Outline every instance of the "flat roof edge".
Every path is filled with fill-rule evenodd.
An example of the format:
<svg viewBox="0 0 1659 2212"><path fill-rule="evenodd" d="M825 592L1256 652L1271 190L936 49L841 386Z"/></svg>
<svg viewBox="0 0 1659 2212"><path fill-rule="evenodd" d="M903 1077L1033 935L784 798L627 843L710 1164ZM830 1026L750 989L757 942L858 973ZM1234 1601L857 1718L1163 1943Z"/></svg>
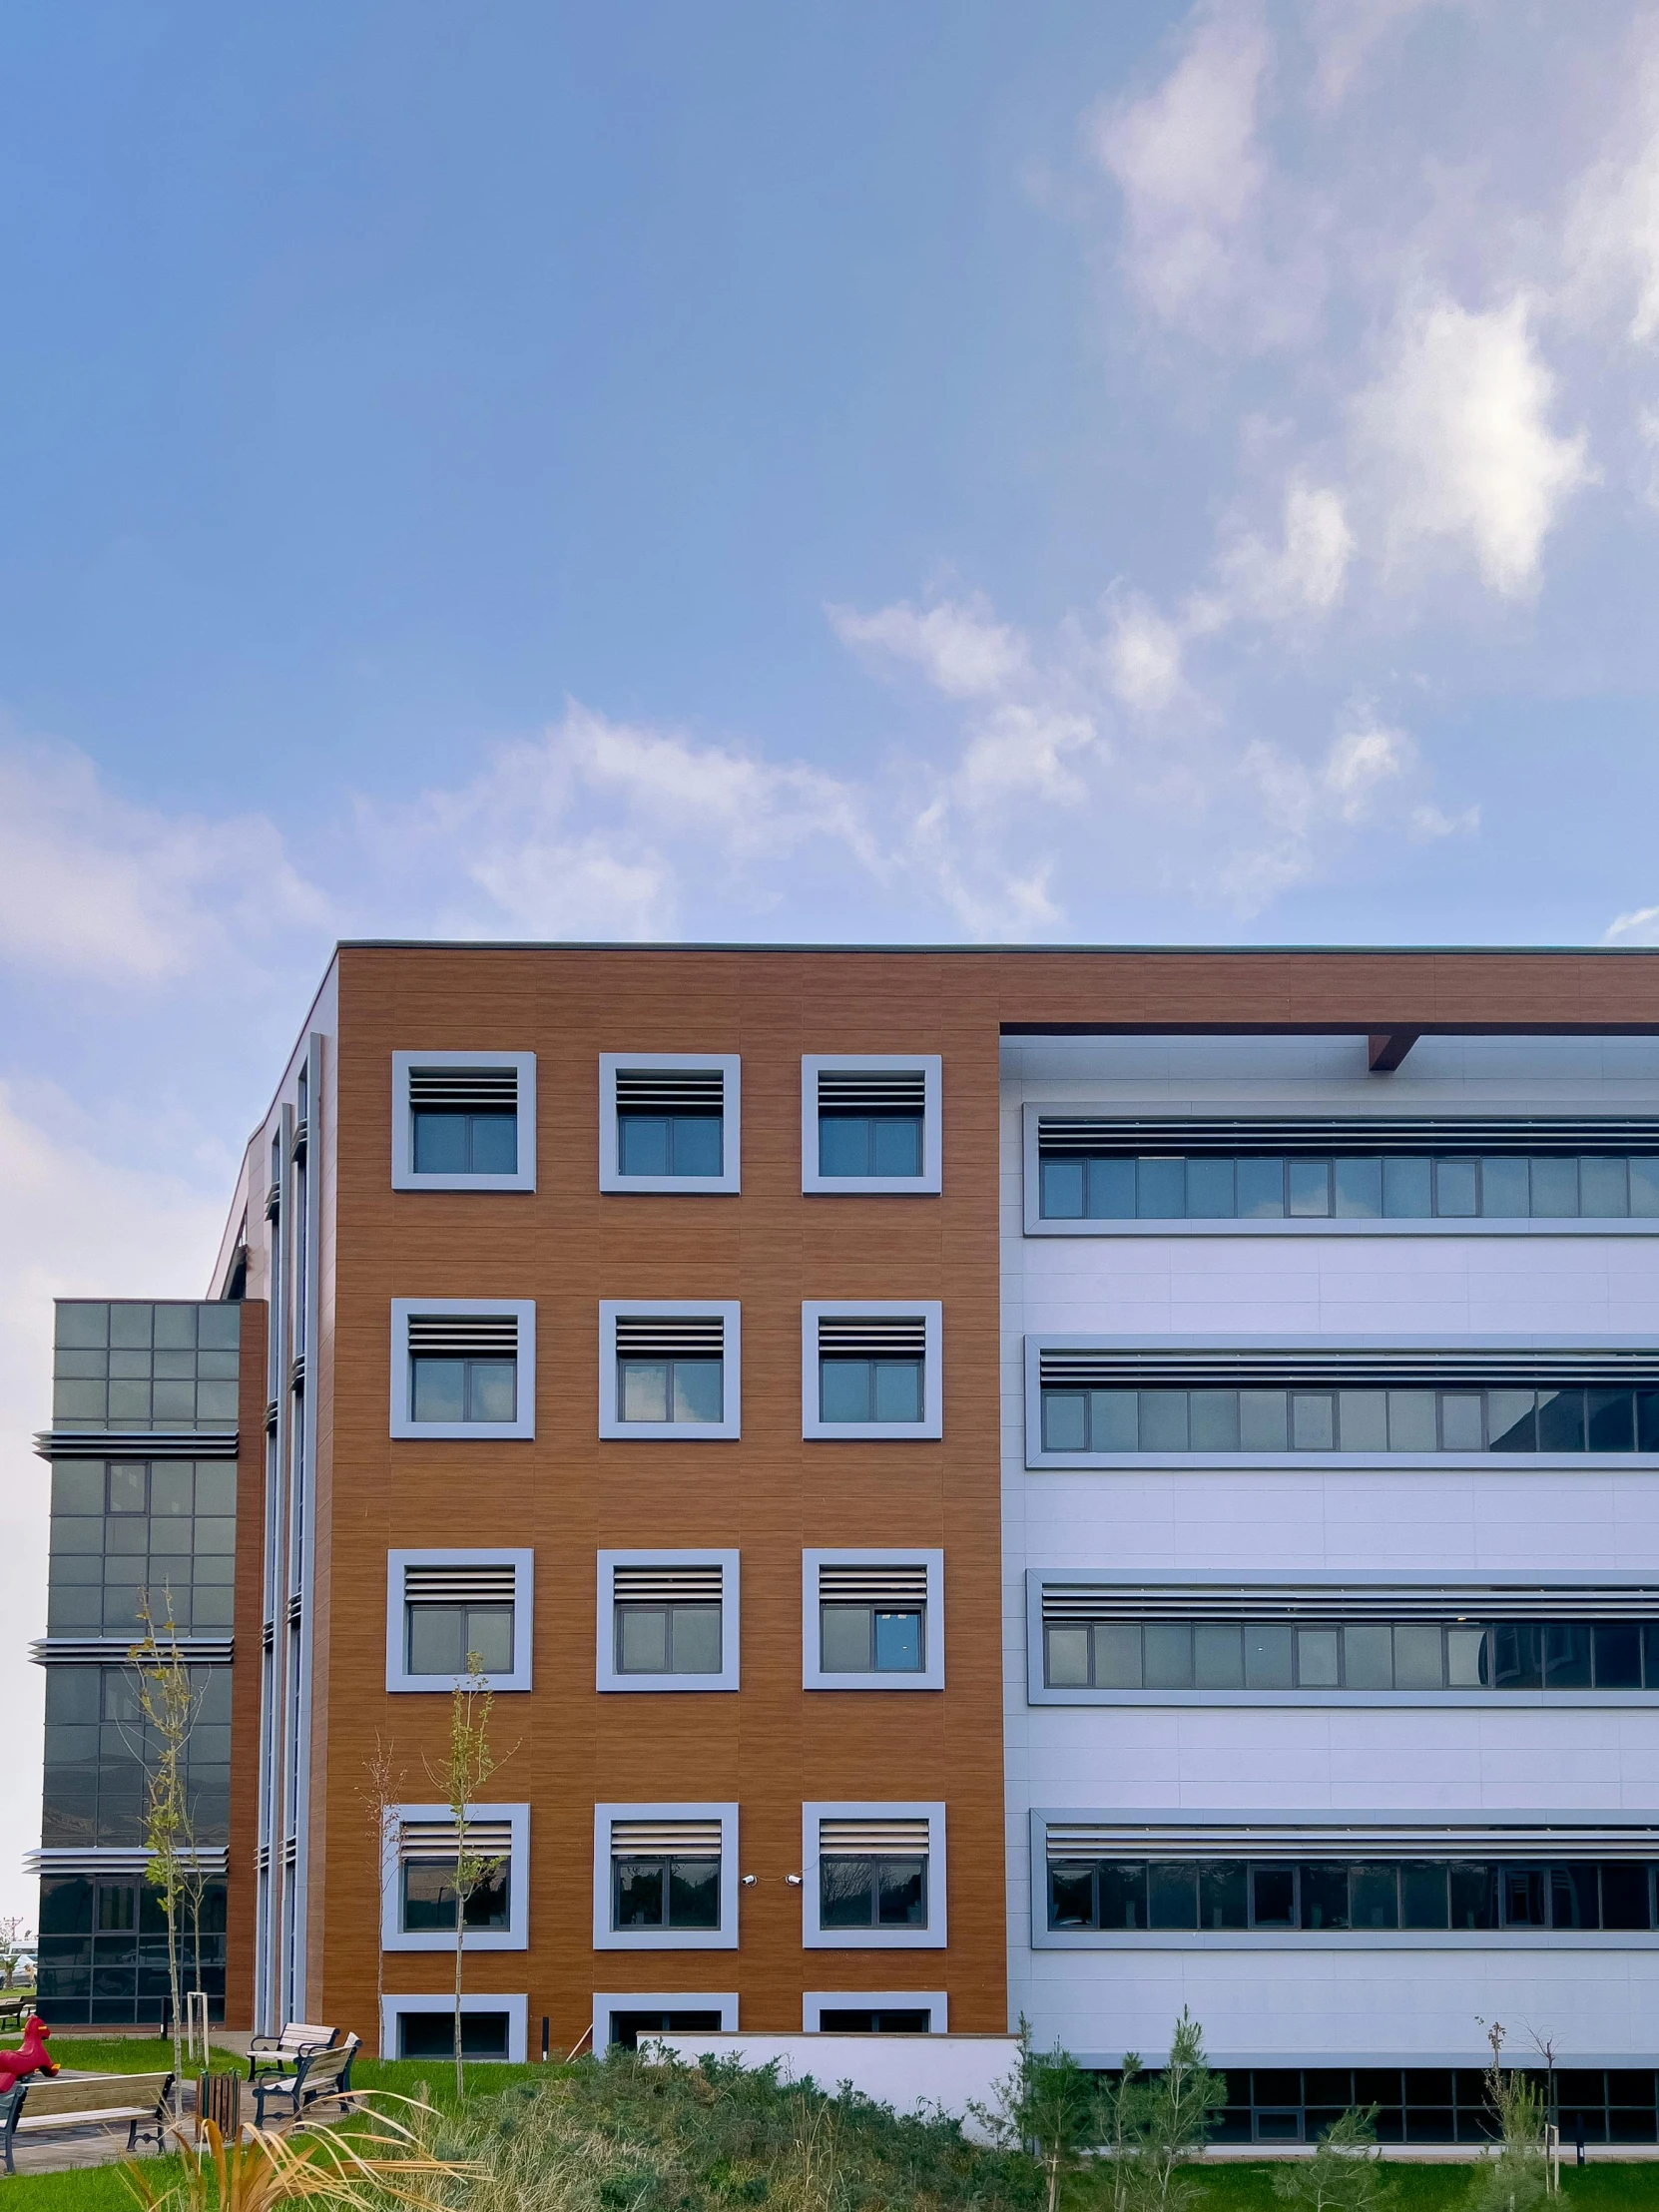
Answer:
<svg viewBox="0 0 1659 2212"><path fill-rule="evenodd" d="M1456 957L1612 959L1659 957L1659 945L1589 945L1377 943L1361 944L1073 943L932 942L716 940L573 940L366 938L336 940L335 951L386 950L517 952L521 951L772 954L893 954L1022 957L1070 957L1074 956L1246 958L1279 957Z"/></svg>

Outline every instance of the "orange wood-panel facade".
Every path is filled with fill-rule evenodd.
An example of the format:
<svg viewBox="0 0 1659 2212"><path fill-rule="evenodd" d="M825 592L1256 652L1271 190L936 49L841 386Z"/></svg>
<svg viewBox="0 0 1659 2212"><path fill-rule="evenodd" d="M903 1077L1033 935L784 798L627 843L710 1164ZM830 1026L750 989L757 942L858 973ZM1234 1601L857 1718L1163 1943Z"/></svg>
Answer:
<svg viewBox="0 0 1659 2212"><path fill-rule="evenodd" d="M491 1795L531 1805L530 1948L472 1955L468 1988L521 1992L566 2049L587 2030L593 1989L739 1989L744 2027L798 2029L804 1988L948 1988L953 2029L1005 2028L998 1360L998 1045L1003 1028L1607 1029L1659 1028L1659 960L1644 954L1026 952L416 946L343 946L318 1170L323 1178L308 1925L310 2014L366 2027L373 2017L378 1917L376 1849L358 1798L376 1736L393 1743L410 1799L428 1798L447 1723L446 1699L384 1694L386 1551L401 1546L531 1544L535 1551L534 1691L497 1700L494 1734L511 1752ZM595 1801L738 1800L742 1891L737 1951L594 1951L591 1939ZM814 1799L943 1799L948 1821L948 1950L802 1948L801 1803ZM596 1551L657 1543L742 1550L742 1690L735 1695L599 1695L595 1688ZM946 1688L937 1694L813 1694L802 1690L801 1552L805 1545L942 1545L945 1554ZM394 1297L533 1298L537 1307L536 1439L524 1443L391 1440L388 1435L389 1307ZM537 1187L533 1194L394 1193L389 1180L392 1051L533 1050L537 1057ZM744 1312L741 1442L598 1442L598 1304L617 1297L740 1300ZM943 1194L937 1197L804 1197L800 1184L802 1054L911 1051L943 1056ZM803 1442L800 1311L804 1299L942 1300L944 1430L942 1442ZM598 1188L599 1056L608 1051L742 1055L742 1193L735 1196L602 1195ZM383 1964L390 1992L441 1988L448 1968L437 1954L391 1953ZM255 1765L238 1734L238 1804L251 1806Z"/></svg>

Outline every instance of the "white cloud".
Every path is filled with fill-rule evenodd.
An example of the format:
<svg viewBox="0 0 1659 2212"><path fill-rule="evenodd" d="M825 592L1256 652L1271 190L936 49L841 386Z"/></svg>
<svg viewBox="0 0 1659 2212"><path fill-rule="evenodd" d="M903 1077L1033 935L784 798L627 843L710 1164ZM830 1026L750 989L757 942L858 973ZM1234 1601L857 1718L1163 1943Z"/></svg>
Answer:
<svg viewBox="0 0 1659 2212"><path fill-rule="evenodd" d="M549 936L642 938L675 934L688 901L766 908L780 897L789 865L809 847L820 846L877 877L886 860L867 823L865 793L805 763L779 765L729 747L698 743L683 734L617 722L572 702L559 722L535 739L496 746L467 784L428 791L408 807L360 809L361 828L393 895L406 902L443 898L441 925L467 935L510 927Z"/></svg>
<svg viewBox="0 0 1659 2212"><path fill-rule="evenodd" d="M937 689L952 698L967 699L999 692L1026 667L1027 643L1017 630L997 622L982 595L963 602L944 601L920 611L908 602L893 603L866 616L847 606L830 606L826 612L840 641L855 648L869 648L917 666Z"/></svg>
<svg viewBox="0 0 1659 2212"><path fill-rule="evenodd" d="M1523 595L1536 584L1545 539L1572 493L1593 480L1584 432L1562 437L1550 425L1558 386L1534 341L1532 300L1519 291L1504 304L1486 311L1467 310L1445 296L1433 297L1403 317L1386 372L1354 402L1356 436L1381 518L1386 564L1397 575L1434 549L1457 548L1471 557L1487 587L1504 596Z"/></svg>
<svg viewBox="0 0 1659 2212"><path fill-rule="evenodd" d="M1242 535L1225 548L1219 564L1225 587L1220 599L1200 599L1196 609L1203 628L1217 628L1222 619L1242 616L1273 623L1331 614L1343 596L1355 545L1342 492L1334 486L1313 484L1295 475L1285 491L1282 541L1274 546L1252 532Z"/></svg>
<svg viewBox="0 0 1659 2212"><path fill-rule="evenodd" d="M1107 109L1093 120L1093 153L1123 193L1127 269L1156 314L1178 322L1231 288L1235 245L1261 194L1266 170L1257 137L1258 109L1270 61L1270 41L1257 6L1243 1L1199 11L1178 63L1158 89L1136 103Z"/></svg>
<svg viewBox="0 0 1659 2212"><path fill-rule="evenodd" d="M0 958L34 976L72 977L109 986L154 986L229 957L241 936L269 936L287 928L321 932L330 923L329 904L287 861L278 832L264 816L214 821L136 806L109 791L91 760L71 748L10 743L0 750Z"/></svg>
<svg viewBox="0 0 1659 2212"><path fill-rule="evenodd" d="M1331 112L1343 103L1376 55L1399 26L1428 10L1468 4L1468 0L1311 0L1307 10L1307 31L1316 58L1311 98L1318 109Z"/></svg>
<svg viewBox="0 0 1659 2212"><path fill-rule="evenodd" d="M1182 639L1180 631L1141 594L1129 594L1112 605L1103 655L1111 690L1120 701L1138 714L1154 714L1170 706L1182 692Z"/></svg>
<svg viewBox="0 0 1659 2212"><path fill-rule="evenodd" d="M1574 189L1564 226L1565 290L1569 304L1582 314L1609 308L1623 319L1629 339L1645 347L1659 335L1659 18L1643 16L1632 31L1625 74L1633 88L1627 102L1613 105L1609 135L1619 142L1588 167Z"/></svg>
<svg viewBox="0 0 1659 2212"><path fill-rule="evenodd" d="M1602 942L1609 944L1647 945L1659 943L1659 904L1624 912L1615 917L1604 932Z"/></svg>

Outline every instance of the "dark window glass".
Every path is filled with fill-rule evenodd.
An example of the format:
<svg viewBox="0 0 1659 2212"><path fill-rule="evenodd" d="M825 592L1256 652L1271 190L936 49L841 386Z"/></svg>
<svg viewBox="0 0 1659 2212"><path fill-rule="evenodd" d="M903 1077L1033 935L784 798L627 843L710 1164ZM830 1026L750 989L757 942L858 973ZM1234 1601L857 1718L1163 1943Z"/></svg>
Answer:
<svg viewBox="0 0 1659 2212"><path fill-rule="evenodd" d="M1207 1930L1244 1930L1249 1926L1247 1866L1240 1861L1202 1864L1199 1869L1200 1927Z"/></svg>
<svg viewBox="0 0 1659 2212"><path fill-rule="evenodd" d="M408 2059L441 2059L452 2055L454 2044L454 2015L452 2011L401 2012L398 2017L398 2057ZM506 2059L509 2046L509 2015L505 2012L468 2011L461 2013L461 2056L482 2059Z"/></svg>
<svg viewBox="0 0 1659 2212"><path fill-rule="evenodd" d="M449 1423L510 1421L516 1418L516 1360L413 1356L410 1361L412 1421Z"/></svg>
<svg viewBox="0 0 1659 2212"><path fill-rule="evenodd" d="M820 1174L827 1177L916 1177L922 1173L923 1117L909 1114L861 1115L820 1112Z"/></svg>
<svg viewBox="0 0 1659 2212"><path fill-rule="evenodd" d="M1240 1218L1282 1218L1286 1211L1285 1188L1285 1161L1273 1158L1240 1158L1237 1168L1237 1205Z"/></svg>
<svg viewBox="0 0 1659 2212"><path fill-rule="evenodd" d="M1596 1930L1600 1925L1598 1868L1593 1864L1570 1864L1550 1869L1550 1925L1556 1929Z"/></svg>
<svg viewBox="0 0 1659 2212"><path fill-rule="evenodd" d="M1147 1887L1145 1866L1106 1862L1098 1868L1099 1926L1103 1929L1145 1929L1147 1925Z"/></svg>
<svg viewBox="0 0 1659 2212"><path fill-rule="evenodd" d="M1601 1924L1604 1929L1621 1931L1648 1930L1651 1926L1651 1874L1648 1866L1608 1863L1600 1867Z"/></svg>
<svg viewBox="0 0 1659 2212"><path fill-rule="evenodd" d="M516 1114L422 1109L413 1112L413 1163L416 1174L477 1175L515 1174L517 1169Z"/></svg>
<svg viewBox="0 0 1659 2212"><path fill-rule="evenodd" d="M1225 1158L1197 1157L1187 1162L1187 1209L1189 1218L1206 1219L1231 1218L1236 1214L1235 1161Z"/></svg>
<svg viewBox="0 0 1659 2212"><path fill-rule="evenodd" d="M1252 1922L1257 1928L1294 1928L1297 1924L1296 1874L1295 1868L1253 1867L1251 1871L1252 1885Z"/></svg>
<svg viewBox="0 0 1659 2212"><path fill-rule="evenodd" d="M621 1112L618 1117L620 1174L656 1177L713 1177L722 1174L722 1114L649 1114Z"/></svg>
<svg viewBox="0 0 1659 2212"><path fill-rule="evenodd" d="M1600 1689L1638 1689L1642 1682L1640 1628L1634 1623L1596 1624L1593 1630L1593 1665L1595 1686Z"/></svg>
<svg viewBox="0 0 1659 2212"><path fill-rule="evenodd" d="M918 1422L924 1417L923 1363L918 1359L857 1359L834 1356L821 1359L821 1418L827 1422Z"/></svg>
<svg viewBox="0 0 1659 2212"><path fill-rule="evenodd" d="M926 1860L918 1858L882 1858L875 1862L877 1881L877 1925L883 1927L925 1927L927 1923L926 1888Z"/></svg>
<svg viewBox="0 0 1659 2212"><path fill-rule="evenodd" d="M1537 1623L1497 1624L1492 1630L1493 1676L1495 1686L1501 1689L1528 1690L1542 1688L1542 1633Z"/></svg>
<svg viewBox="0 0 1659 2212"><path fill-rule="evenodd" d="M1049 1923L1051 1928L1097 1926L1094 1890L1094 1867L1090 1864L1053 1863L1049 1869L1049 1888L1050 1900Z"/></svg>
<svg viewBox="0 0 1659 2212"><path fill-rule="evenodd" d="M456 1924L455 1866L452 1860L406 1861L401 1870L402 1928L408 1933L453 1931ZM509 1865L503 1865L477 1885L466 1903L465 1924L469 1930L506 1930L509 1925Z"/></svg>
<svg viewBox="0 0 1659 2212"><path fill-rule="evenodd" d="M1532 1451L1536 1449L1536 1391L1505 1389L1488 1392L1487 1416L1490 1448L1495 1451Z"/></svg>
<svg viewBox="0 0 1659 2212"><path fill-rule="evenodd" d="M1588 1688L1591 1683L1591 1634L1587 1625L1547 1624L1542 1629L1545 1688Z"/></svg>
<svg viewBox="0 0 1659 2212"><path fill-rule="evenodd" d="M626 2050L636 2050L641 2036L707 2031L720 2032L723 2017L718 2010L688 2009L667 2011L613 2011L610 2016L610 2044Z"/></svg>
<svg viewBox="0 0 1659 2212"><path fill-rule="evenodd" d="M1142 1390L1139 1394L1139 1448L1144 1451L1185 1451L1188 1447L1187 1392L1180 1390Z"/></svg>
<svg viewBox="0 0 1659 2212"><path fill-rule="evenodd" d="M1453 1864L1448 1868L1450 1923L1453 1930L1482 1931L1496 1927L1496 1885L1491 1870L1481 1865Z"/></svg>
<svg viewBox="0 0 1659 2212"><path fill-rule="evenodd" d="M1644 1451L1659 1451L1659 1391L1644 1390L1636 1393L1637 1449Z"/></svg>
<svg viewBox="0 0 1659 2212"><path fill-rule="evenodd" d="M1314 1863L1301 1869L1301 1926L1309 1930L1347 1930L1350 1925L1349 1870L1345 1867Z"/></svg>
<svg viewBox="0 0 1659 2212"><path fill-rule="evenodd" d="M1586 1391L1588 1449L1595 1451L1629 1451L1634 1448L1633 1393L1627 1389L1590 1389Z"/></svg>
<svg viewBox="0 0 1659 2212"><path fill-rule="evenodd" d="M720 1926L719 1876L721 1862L717 1859L674 1856L669 1862L669 1925L671 1929L714 1930Z"/></svg>
<svg viewBox="0 0 1659 2212"><path fill-rule="evenodd" d="M1534 1217L1561 1218L1576 1216L1579 1212L1578 1165L1576 1159L1552 1157L1535 1158L1531 1162L1531 1211Z"/></svg>
<svg viewBox="0 0 1659 2212"><path fill-rule="evenodd" d="M1400 1870L1400 1925L1407 1930L1445 1930L1448 1925L1448 1902L1447 1869L1444 1865L1426 1864L1406 1864Z"/></svg>
<svg viewBox="0 0 1659 2212"><path fill-rule="evenodd" d="M1149 1926L1155 1930L1190 1931L1197 1928L1198 1873L1195 1867L1178 1864L1155 1864L1149 1870Z"/></svg>
<svg viewBox="0 0 1659 2212"><path fill-rule="evenodd" d="M1543 1928L1548 1926L1548 1916L1545 1871L1537 1868L1501 1867L1496 1874L1502 1926L1514 1928Z"/></svg>
<svg viewBox="0 0 1659 2212"><path fill-rule="evenodd" d="M1398 1872L1394 1866L1362 1866L1350 1869L1350 1910L1352 1926L1357 1930L1392 1930L1398 1926Z"/></svg>
<svg viewBox="0 0 1659 2212"><path fill-rule="evenodd" d="M1585 1449L1584 1422L1584 1391L1576 1388L1539 1391L1538 1434L1540 1451L1578 1452Z"/></svg>

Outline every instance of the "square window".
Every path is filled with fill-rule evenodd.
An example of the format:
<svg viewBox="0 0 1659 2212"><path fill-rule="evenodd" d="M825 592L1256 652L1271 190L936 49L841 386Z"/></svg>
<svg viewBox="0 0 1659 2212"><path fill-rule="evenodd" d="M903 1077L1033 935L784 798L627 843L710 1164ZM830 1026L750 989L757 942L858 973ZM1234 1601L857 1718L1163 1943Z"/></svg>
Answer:
<svg viewBox="0 0 1659 2212"><path fill-rule="evenodd" d="M864 1305L844 1302L803 1305L803 1435L809 1439L936 1439L942 1434L942 1381L940 1371L941 1306L935 1302L874 1302Z"/></svg>
<svg viewBox="0 0 1659 2212"><path fill-rule="evenodd" d="M740 1190L741 1064L738 1056L668 1053L659 1055L600 1055L600 1191L667 1195L734 1194Z"/></svg>
<svg viewBox="0 0 1659 2212"><path fill-rule="evenodd" d="M941 1805L817 1803L804 1806L803 1937L807 1947L944 1947L944 1810Z"/></svg>
<svg viewBox="0 0 1659 2212"><path fill-rule="evenodd" d="M443 1051L424 1053L399 1051L392 1054L392 1187L397 1190L503 1192L535 1190L536 1066L534 1053Z"/></svg>
<svg viewBox="0 0 1659 2212"><path fill-rule="evenodd" d="M464 1917L466 1949L525 1949L528 1945L529 1806L487 1803L468 1807L463 1863L452 1813L447 1805L428 1803L389 1808L381 1861L381 1941L385 1950L454 1950L456 1941L457 1866L460 1862L471 1879Z"/></svg>
<svg viewBox="0 0 1659 2212"><path fill-rule="evenodd" d="M599 1436L610 1441L734 1441L741 1435L741 1310L737 1302L604 1302L600 1306L600 1378Z"/></svg>
<svg viewBox="0 0 1659 2212"><path fill-rule="evenodd" d="M601 1550L598 1555L597 1641L597 1688L602 1692L733 1692L739 1687L740 1607L739 1553L735 1550Z"/></svg>
<svg viewBox="0 0 1659 2212"><path fill-rule="evenodd" d="M814 1690L935 1690L943 1687L942 1550L817 1550L803 1553L803 1617L804 1687Z"/></svg>
<svg viewBox="0 0 1659 2212"><path fill-rule="evenodd" d="M388 1553L386 1690L393 1692L447 1693L466 1671L469 1654L476 1654L492 1690L500 1693L531 1688L532 1554L529 1550L393 1550Z"/></svg>
<svg viewBox="0 0 1659 2212"><path fill-rule="evenodd" d="M391 1301L391 1436L405 1439L527 1440L534 1436L534 1374L535 1310L533 1302L496 1300L404 1300Z"/></svg>
<svg viewBox="0 0 1659 2212"><path fill-rule="evenodd" d="M941 1189L941 1057L934 1055L805 1056L802 1065L802 1189L816 1195L934 1195ZM1081 1174L1076 1175L1069 1211L1083 1213ZM1057 1185L1054 1193L1058 1211L1067 1211L1067 1193Z"/></svg>
<svg viewBox="0 0 1659 2212"><path fill-rule="evenodd" d="M737 1806L680 1803L651 1805L603 1804L595 1807L594 1948L737 1948L738 1939Z"/></svg>

